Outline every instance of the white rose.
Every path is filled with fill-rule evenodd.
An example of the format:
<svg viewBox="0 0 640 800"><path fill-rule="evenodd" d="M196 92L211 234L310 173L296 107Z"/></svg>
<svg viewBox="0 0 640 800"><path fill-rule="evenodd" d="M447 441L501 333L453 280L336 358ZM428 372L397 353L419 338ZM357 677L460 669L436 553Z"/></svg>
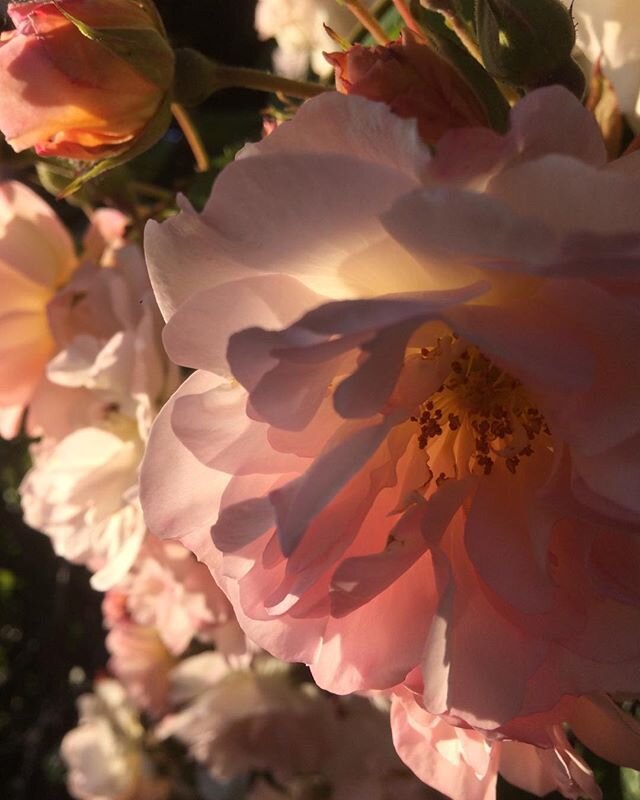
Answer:
<svg viewBox="0 0 640 800"><path fill-rule="evenodd" d="M621 109L636 132L640 132L640 5L637 0L575 0L573 7L573 15L577 25L577 44L593 64L600 58L604 74L611 80L617 93ZM570 6L570 0L564 0L566 5Z"/></svg>

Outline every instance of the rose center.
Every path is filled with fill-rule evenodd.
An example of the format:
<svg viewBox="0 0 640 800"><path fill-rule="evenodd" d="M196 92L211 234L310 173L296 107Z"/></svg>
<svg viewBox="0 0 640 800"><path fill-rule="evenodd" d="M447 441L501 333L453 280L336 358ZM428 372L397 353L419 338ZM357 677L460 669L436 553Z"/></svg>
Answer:
<svg viewBox="0 0 640 800"><path fill-rule="evenodd" d="M520 381L499 368L476 347L454 340L451 347L460 351L451 363L451 371L437 391L420 406L418 414L411 418L419 425L418 446L429 454L429 447L440 437L447 436L454 454L455 476L442 471L436 478L440 481L469 472L489 475L498 460L502 460L509 471L515 474L522 459L533 454L535 441L540 437L549 438L550 431L540 410L532 403ZM423 348L420 355L426 359L439 357L439 346L433 349Z"/></svg>

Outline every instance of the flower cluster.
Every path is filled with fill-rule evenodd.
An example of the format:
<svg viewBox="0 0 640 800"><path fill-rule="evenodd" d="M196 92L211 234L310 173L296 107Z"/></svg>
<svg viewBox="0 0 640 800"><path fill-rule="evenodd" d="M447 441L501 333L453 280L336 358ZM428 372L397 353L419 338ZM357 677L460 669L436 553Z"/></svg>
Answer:
<svg viewBox="0 0 640 800"><path fill-rule="evenodd" d="M455 800L496 800L499 776L530 794L602 800L592 756L640 771L640 500L640 142L634 139L637 52L623 43L640 18L628 5L497 0L462 3L259 0L255 19L260 38L276 38L275 75L226 68L187 48L173 53L153 3L117 0L10 3L15 30L0 40L0 68L13 76L3 90L33 113L28 81L15 65L55 66L64 82L42 121L0 110L0 125L14 149L99 162L129 152L169 101L202 167L203 147L177 99L201 97L241 79L248 88L271 88L276 96L261 142L246 144L220 173L202 210L153 185L149 195L171 199L156 208L133 204L134 236L118 208L89 208L90 223L79 249L49 205L22 183L0 184L0 399L0 434L27 434L32 465L19 486L26 523L50 536L56 554L89 568L93 588L102 592L109 675L79 700L79 724L61 744L71 793L82 800L163 800L197 790L205 797L419 800L440 792ZM103 97L132 73L118 104ZM310 70L336 86L305 82ZM144 252L135 241L144 220Z"/></svg>

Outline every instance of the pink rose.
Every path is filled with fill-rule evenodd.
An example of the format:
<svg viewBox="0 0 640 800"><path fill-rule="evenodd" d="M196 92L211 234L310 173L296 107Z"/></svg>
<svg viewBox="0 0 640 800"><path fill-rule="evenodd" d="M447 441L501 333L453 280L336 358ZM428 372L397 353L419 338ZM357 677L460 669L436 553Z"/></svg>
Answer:
<svg viewBox="0 0 640 800"><path fill-rule="evenodd" d="M3 78L0 88L0 127L10 145L18 152L33 147L38 154L91 161L115 156L131 148L161 107L168 86L157 85L152 79L109 49L108 38L99 43L84 36L64 13L105 34L119 30L146 40L155 55L144 58L167 60L167 70L158 67L157 73L170 71L171 50L162 51L161 23L149 0L139 4L124 0L31 0L27 2L10 3L7 11L16 28L0 38L0 68ZM137 43L133 37L131 47L135 58Z"/></svg>
<svg viewBox="0 0 640 800"><path fill-rule="evenodd" d="M82 695L78 700L79 725L67 733L61 743L61 756L67 767L67 788L72 797L82 800L164 800L169 794L169 782L157 773L152 761L145 751L144 729L134 709L127 700L125 689L115 680L105 679L95 683L94 693Z"/></svg>
<svg viewBox="0 0 640 800"><path fill-rule="evenodd" d="M173 735L184 743L193 757L205 766L216 779L229 780L251 771L268 772L282 791L281 797L317 796L312 787L335 800L426 800L432 796L399 761L390 736L388 708L362 697L338 699L321 692L311 682L301 682L289 667L261 653L242 669L232 669L219 653L206 652L183 660L173 670L171 678L171 698L175 710L160 721L154 732L162 739ZM257 799L262 793L250 794Z"/></svg>
<svg viewBox="0 0 640 800"><path fill-rule="evenodd" d="M46 366L46 380L41 381L30 405L29 418L32 430L43 438L31 447L33 465L20 486L23 511L29 524L49 535L57 553L71 561L87 565L94 572L93 585L102 591L121 581L135 561L146 532L138 497L138 469L151 423L162 401L177 384L175 371L164 356L160 339L160 318L147 278L141 251L134 245L106 251L111 268L85 263L48 306L49 325L59 351Z"/></svg>
<svg viewBox="0 0 640 800"><path fill-rule="evenodd" d="M506 137L480 127L445 133L433 157L418 135L417 125L364 98L329 94L305 104L294 119L248 149L222 173L201 216L190 210L147 231L147 254L157 298L168 322L163 339L172 359L197 370L166 405L153 428L142 469L141 498L150 532L181 540L205 562L229 597L246 634L277 657L307 662L320 686L339 693L417 684L426 712L496 739L522 718L516 739L545 747L554 746L548 729L535 724L567 695L639 691L640 603L636 577L640 566L640 383L628 377L640 371L638 292L640 161L634 155L609 165L597 123L567 91L550 87L530 94L514 108Z"/></svg>
<svg viewBox="0 0 640 800"><path fill-rule="evenodd" d="M154 628L167 649L176 656L185 651L195 636L215 637L216 630L236 621L233 612L225 596L212 580L206 567L196 561L191 552L177 542L159 542L152 537L148 537L130 573L121 587L127 594L126 604L131 616L138 624Z"/></svg>
<svg viewBox="0 0 640 800"><path fill-rule="evenodd" d="M279 782L295 775L319 772L331 749L331 708L325 697L311 684L296 685L287 666L265 656L259 656L250 668L232 670L221 653L205 652L180 661L171 674L171 701L176 711L163 719L156 728L156 735L162 739L173 736L184 743L193 757L206 766L213 776L224 782L251 770L271 772Z"/></svg>
<svg viewBox="0 0 640 800"><path fill-rule="evenodd" d="M401 40L373 48L355 45L344 53L332 53L325 56L336 69L336 89L346 94L353 94L384 102L401 118L417 118L420 134L426 142L436 142L448 129L487 124L486 114L474 92L461 76L429 46L419 42L409 30L404 30Z"/></svg>
<svg viewBox="0 0 640 800"><path fill-rule="evenodd" d="M164 645L157 631L128 620L122 620L111 626L105 642L111 657L108 663L109 669L125 688L130 701L140 710L145 711L156 719L166 712L168 705L169 675L175 661Z"/></svg>
<svg viewBox="0 0 640 800"><path fill-rule="evenodd" d="M47 321L47 305L58 288L67 281L77 262L71 238L48 204L24 185L12 181L0 184L0 333L2 344L0 351L0 435L9 438L18 432L23 413L43 375L45 364L53 353L54 343Z"/></svg>

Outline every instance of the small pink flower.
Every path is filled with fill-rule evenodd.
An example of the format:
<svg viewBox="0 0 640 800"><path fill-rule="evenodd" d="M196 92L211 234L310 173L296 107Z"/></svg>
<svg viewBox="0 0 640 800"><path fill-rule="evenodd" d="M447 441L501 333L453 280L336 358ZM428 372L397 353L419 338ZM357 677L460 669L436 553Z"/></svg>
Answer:
<svg viewBox="0 0 640 800"><path fill-rule="evenodd" d="M160 542L149 537L122 587L127 594L126 604L131 616L138 624L154 628L169 651L177 656L185 651L193 638L200 635L206 638L215 637L216 630L236 621L228 600L212 579L207 567L197 562L189 550L177 542Z"/></svg>
<svg viewBox="0 0 640 800"><path fill-rule="evenodd" d="M160 739L174 736L187 745L192 756L205 765L217 779L228 780L252 770L267 771L283 781L294 775L321 771L324 760L330 752L330 728L332 717L330 706L316 688L310 684L301 686L294 683L287 667L265 656L259 656L251 668L232 670L221 654L208 652L182 660L173 671L171 697L176 712L165 717L155 729Z"/></svg>
<svg viewBox="0 0 640 800"><path fill-rule="evenodd" d="M155 732L161 739L174 736L184 743L193 757L205 766L216 779L229 780L251 771L269 772L286 797L308 796L313 787L336 800L425 800L432 796L400 762L394 750L389 730L388 709L361 697L339 699L320 692L312 683L301 681L287 666L263 654L241 669L231 669L221 654L208 652L184 660L173 670L171 697L176 710L157 724ZM261 790L249 797L262 797Z"/></svg>
<svg viewBox="0 0 640 800"><path fill-rule="evenodd" d="M128 245L108 254L117 261L111 268L85 263L48 306L49 325L59 352L47 363L46 376L32 400L29 412L30 428L43 438L31 448L33 466L21 484L22 505L27 523L49 535L58 554L95 572L92 585L103 591L121 581L135 561L146 532L138 497L138 470L148 432L160 402L176 384L176 374L161 351L160 322L139 249Z"/></svg>
<svg viewBox="0 0 640 800"><path fill-rule="evenodd" d="M128 701L123 687L116 680L104 679L95 684L94 693L82 695L78 700L79 725L67 733L61 743L61 755L68 768L67 784L70 795L79 800L163 800L168 796L169 786L166 780L157 775L144 750L143 738L144 730L135 711Z"/></svg>
<svg viewBox="0 0 640 800"><path fill-rule="evenodd" d="M159 717L168 709L169 675L175 663L174 659L165 647L157 631L123 619L112 626L106 638L106 646L111 656L108 665L110 671L123 685L131 702L139 709L148 713L155 718Z"/></svg>
<svg viewBox="0 0 640 800"><path fill-rule="evenodd" d="M47 305L58 288L68 280L77 262L71 238L48 204L24 185L12 181L0 183L0 333L3 344L0 350L0 435L10 438L18 432L24 411L43 375L46 362L53 355L54 344L47 320Z"/></svg>

